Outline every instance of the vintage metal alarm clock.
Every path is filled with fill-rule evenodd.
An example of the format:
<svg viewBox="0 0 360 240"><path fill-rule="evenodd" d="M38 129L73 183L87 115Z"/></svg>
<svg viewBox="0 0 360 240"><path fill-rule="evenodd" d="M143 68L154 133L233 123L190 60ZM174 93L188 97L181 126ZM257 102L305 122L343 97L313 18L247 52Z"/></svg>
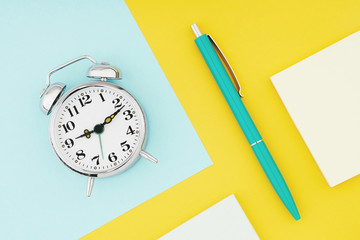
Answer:
<svg viewBox="0 0 360 240"><path fill-rule="evenodd" d="M87 196L91 196L94 178L111 176L119 173L130 167L141 156L157 164L158 160L143 150L146 134L146 123L144 113L140 105L130 93L121 87L106 80L111 79L121 79L120 71L104 62L98 63L89 56L82 56L66 63L50 71L47 76L46 87L41 94L41 109L47 116L52 112L49 128L50 141L55 152L61 161L72 170L88 177ZM70 90L64 95L65 85L61 83L50 84L50 76L55 72L67 66L83 59L87 59L96 64L89 68L87 76L98 80L85 83Z"/></svg>

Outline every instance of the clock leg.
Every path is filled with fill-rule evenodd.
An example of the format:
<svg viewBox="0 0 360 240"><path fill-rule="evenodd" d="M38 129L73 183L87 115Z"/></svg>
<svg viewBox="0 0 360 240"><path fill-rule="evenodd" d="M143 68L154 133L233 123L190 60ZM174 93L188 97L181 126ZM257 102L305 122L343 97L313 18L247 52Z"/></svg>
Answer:
<svg viewBox="0 0 360 240"><path fill-rule="evenodd" d="M158 163L158 160L154 157L148 153L142 150L140 153L141 156L150 161L154 163Z"/></svg>
<svg viewBox="0 0 360 240"><path fill-rule="evenodd" d="M94 177L89 177L88 179L87 192L87 196L90 197L92 190L94 181Z"/></svg>

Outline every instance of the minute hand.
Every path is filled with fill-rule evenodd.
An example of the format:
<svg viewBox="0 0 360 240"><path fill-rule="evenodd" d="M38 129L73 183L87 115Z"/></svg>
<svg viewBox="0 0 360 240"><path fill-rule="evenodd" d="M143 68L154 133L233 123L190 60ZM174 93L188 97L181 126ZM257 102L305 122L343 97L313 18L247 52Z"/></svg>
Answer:
<svg viewBox="0 0 360 240"><path fill-rule="evenodd" d="M109 116L105 118L104 122L101 124L104 125L108 124L112 121L113 117L114 119L116 115L120 112L122 108L119 109Z"/></svg>

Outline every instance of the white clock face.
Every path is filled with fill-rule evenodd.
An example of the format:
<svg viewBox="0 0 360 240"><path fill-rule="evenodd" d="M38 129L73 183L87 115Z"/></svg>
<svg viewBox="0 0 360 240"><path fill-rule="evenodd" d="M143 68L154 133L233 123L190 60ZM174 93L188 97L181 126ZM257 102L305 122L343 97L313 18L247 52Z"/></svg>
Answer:
<svg viewBox="0 0 360 240"><path fill-rule="evenodd" d="M61 99L61 101L52 114L50 122L50 136L53 147L60 159L70 168L82 174L101 177L109 176L115 174L124 170L134 162L139 154L145 138L145 119L141 108L134 98L125 90L114 84L106 82L90 82L74 89Z"/></svg>

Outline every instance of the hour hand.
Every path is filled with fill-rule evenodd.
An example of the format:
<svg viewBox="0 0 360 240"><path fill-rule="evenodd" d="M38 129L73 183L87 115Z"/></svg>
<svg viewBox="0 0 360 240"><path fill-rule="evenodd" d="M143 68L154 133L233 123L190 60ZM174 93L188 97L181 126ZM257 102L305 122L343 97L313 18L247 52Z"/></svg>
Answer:
<svg viewBox="0 0 360 240"><path fill-rule="evenodd" d="M82 137L90 138L92 133L94 133L94 130L90 131L87 129L85 129L84 132L85 133L75 138L76 139L78 139Z"/></svg>

